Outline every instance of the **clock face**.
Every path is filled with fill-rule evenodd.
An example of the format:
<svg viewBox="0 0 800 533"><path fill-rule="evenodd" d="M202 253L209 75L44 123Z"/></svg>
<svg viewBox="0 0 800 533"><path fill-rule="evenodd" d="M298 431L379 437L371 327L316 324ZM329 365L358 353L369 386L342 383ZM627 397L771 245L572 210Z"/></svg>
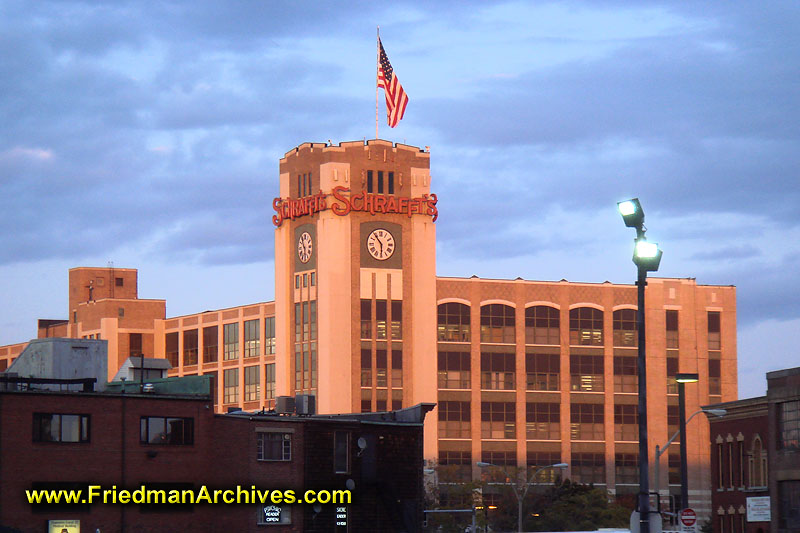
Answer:
<svg viewBox="0 0 800 533"><path fill-rule="evenodd" d="M381 261L389 259L393 255L395 248L395 241L393 235L387 230L378 228L371 232L367 239L367 248L371 256L376 259Z"/></svg>
<svg viewBox="0 0 800 533"><path fill-rule="evenodd" d="M303 232L298 240L298 246L297 251L299 259L303 263L307 263L311 257L312 253L312 240L311 235L307 232Z"/></svg>

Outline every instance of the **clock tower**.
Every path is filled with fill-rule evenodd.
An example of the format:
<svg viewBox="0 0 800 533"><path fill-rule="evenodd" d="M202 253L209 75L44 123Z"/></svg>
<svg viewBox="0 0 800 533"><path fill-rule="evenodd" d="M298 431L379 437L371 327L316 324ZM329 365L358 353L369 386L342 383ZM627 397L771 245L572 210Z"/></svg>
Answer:
<svg viewBox="0 0 800 533"><path fill-rule="evenodd" d="M331 144L305 143L287 153L280 163L280 198L274 198L276 307L276 385L277 395L316 394L318 413L385 411L436 400L436 329L435 222L437 216L436 195L430 193L429 153L414 147L377 140Z"/></svg>

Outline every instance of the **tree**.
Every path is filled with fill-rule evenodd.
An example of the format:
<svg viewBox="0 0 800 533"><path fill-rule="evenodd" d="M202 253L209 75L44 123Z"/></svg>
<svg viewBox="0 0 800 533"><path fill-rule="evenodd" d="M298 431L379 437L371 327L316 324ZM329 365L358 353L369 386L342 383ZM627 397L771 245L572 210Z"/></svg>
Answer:
<svg viewBox="0 0 800 533"><path fill-rule="evenodd" d="M607 491L590 485L583 485L568 480L538 495L538 500L534 502L532 507L540 509L538 518L528 513L526 528L533 531L557 531L594 530L604 527L625 527L629 524L630 510L611 502Z"/></svg>

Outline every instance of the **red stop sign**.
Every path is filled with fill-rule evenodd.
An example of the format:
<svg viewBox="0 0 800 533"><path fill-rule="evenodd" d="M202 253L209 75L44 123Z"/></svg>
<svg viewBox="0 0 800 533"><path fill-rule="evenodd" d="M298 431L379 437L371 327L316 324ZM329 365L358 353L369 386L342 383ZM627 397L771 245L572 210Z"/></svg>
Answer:
<svg viewBox="0 0 800 533"><path fill-rule="evenodd" d="M691 509L683 509L680 514L680 519L681 523L685 526L692 526L696 524L697 518L695 511Z"/></svg>

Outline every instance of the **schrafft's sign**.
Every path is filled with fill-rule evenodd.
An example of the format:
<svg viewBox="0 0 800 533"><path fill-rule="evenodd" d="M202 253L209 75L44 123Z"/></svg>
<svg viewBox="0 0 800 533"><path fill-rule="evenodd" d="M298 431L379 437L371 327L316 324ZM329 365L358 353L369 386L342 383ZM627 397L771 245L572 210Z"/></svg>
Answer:
<svg viewBox="0 0 800 533"><path fill-rule="evenodd" d="M378 214L405 214L409 217L415 214L431 216L434 223L438 217L438 210L436 206L438 199L436 194L425 194L417 198L401 197L363 192L349 196L350 189L340 186L334 188L331 194L319 193L315 195L297 199L285 198L274 198L273 203L273 208L276 212L272 219L274 224L277 228L287 219L291 220L330 209L335 215L344 216L352 212L368 212L373 215Z"/></svg>

